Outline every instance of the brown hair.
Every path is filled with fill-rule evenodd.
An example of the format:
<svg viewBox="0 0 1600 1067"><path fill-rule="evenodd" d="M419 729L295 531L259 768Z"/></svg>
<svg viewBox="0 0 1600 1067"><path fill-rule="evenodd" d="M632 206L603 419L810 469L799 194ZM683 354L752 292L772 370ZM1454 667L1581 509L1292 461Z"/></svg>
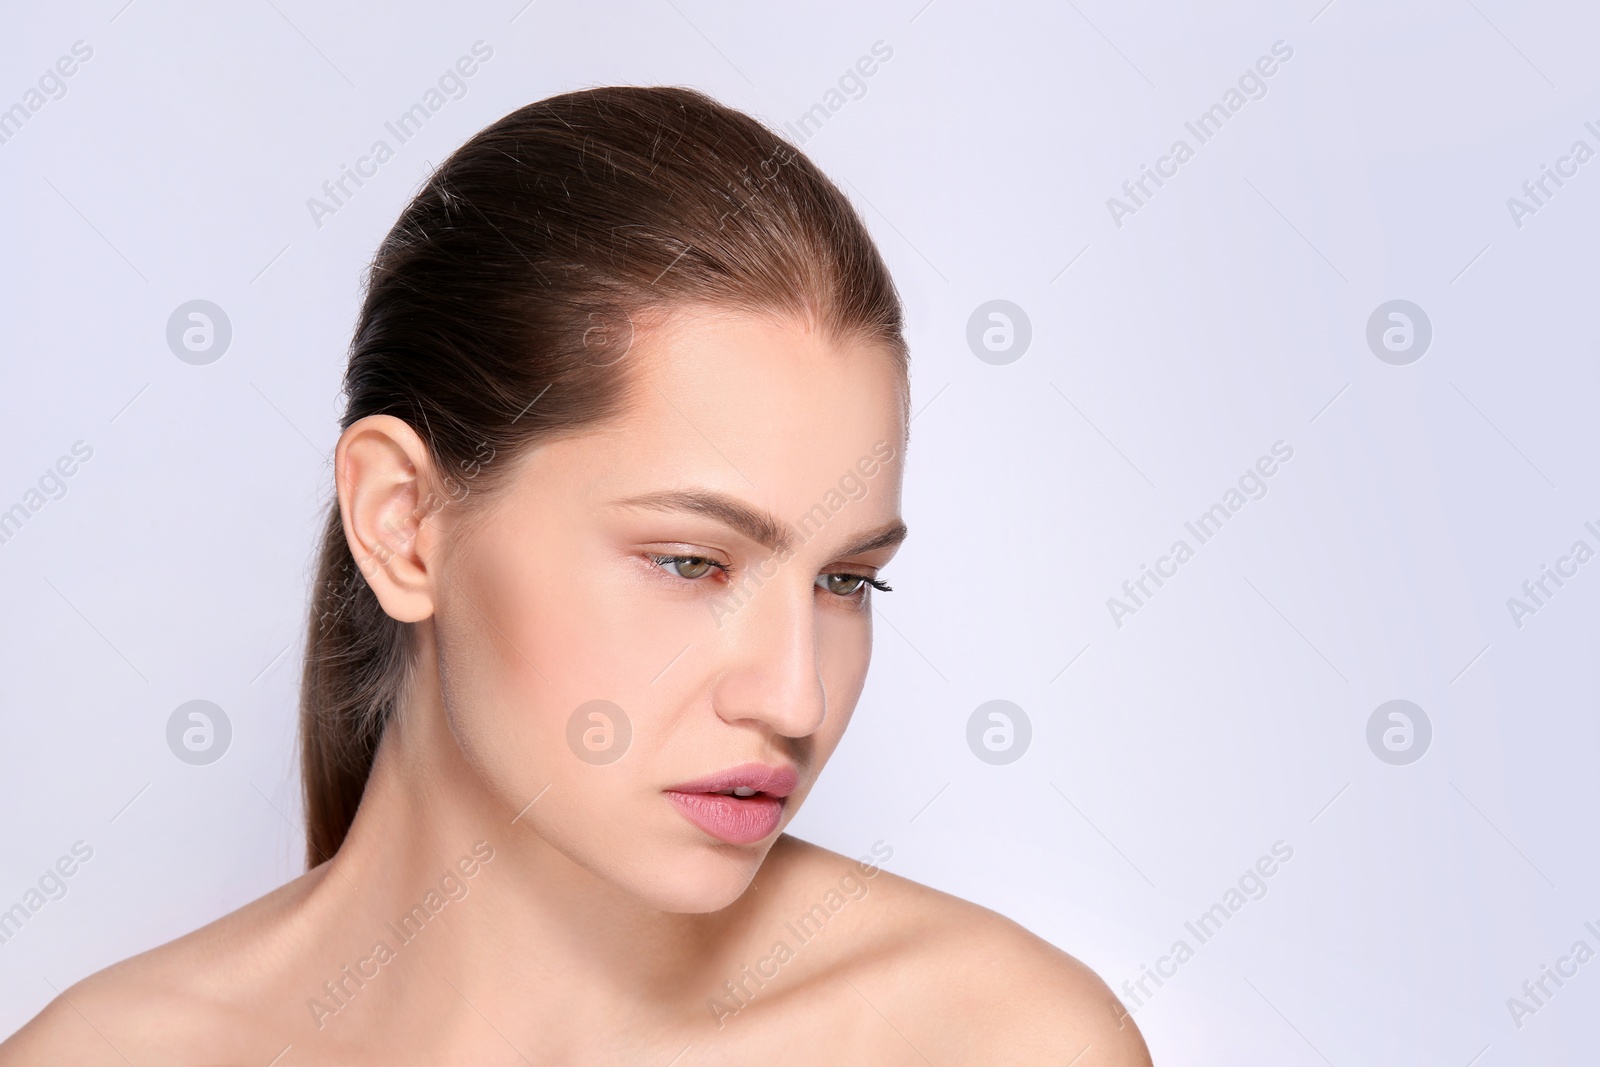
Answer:
<svg viewBox="0 0 1600 1067"><path fill-rule="evenodd" d="M403 212L375 255L349 355L341 430L368 415L388 414L406 421L425 442L456 503L490 494L529 448L615 415L628 398L623 372L633 324L654 312L698 304L794 318L837 338L876 342L906 371L901 308L892 280L864 225L842 193L798 150L750 117L684 88L606 87L564 94L515 110L468 140L438 168ZM411 666L411 626L386 615L351 555L336 497L328 510L316 567L301 693L300 724L308 867L328 859L342 844L359 804L386 721L403 695Z"/></svg>

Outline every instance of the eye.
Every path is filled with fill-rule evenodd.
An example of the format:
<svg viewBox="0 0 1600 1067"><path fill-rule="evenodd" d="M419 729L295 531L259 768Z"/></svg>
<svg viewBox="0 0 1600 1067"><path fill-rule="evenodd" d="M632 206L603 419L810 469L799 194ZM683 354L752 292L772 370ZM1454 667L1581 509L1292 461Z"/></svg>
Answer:
<svg viewBox="0 0 1600 1067"><path fill-rule="evenodd" d="M842 597L851 597L864 593L865 587L869 586L880 591L892 591L892 587L881 580L863 575L846 573L832 573L818 576L817 583L820 587L833 594Z"/></svg>
<svg viewBox="0 0 1600 1067"><path fill-rule="evenodd" d="M657 554L650 557L654 563L678 577L687 580L699 580L715 569L725 569L720 565L704 557L681 555Z"/></svg>

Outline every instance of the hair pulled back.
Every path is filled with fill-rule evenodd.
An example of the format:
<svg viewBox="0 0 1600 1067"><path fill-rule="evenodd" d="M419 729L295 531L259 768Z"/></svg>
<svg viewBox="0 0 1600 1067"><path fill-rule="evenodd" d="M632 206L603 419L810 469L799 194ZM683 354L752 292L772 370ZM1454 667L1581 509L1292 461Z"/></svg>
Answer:
<svg viewBox="0 0 1600 1067"><path fill-rule="evenodd" d="M341 431L369 414L401 418L421 436L460 507L492 493L527 449L618 414L626 400L625 359L635 326L654 313L697 304L795 318L835 338L877 342L905 372L902 309L889 273L859 216L841 192L798 150L752 118L691 89L666 87L605 87L563 94L517 109L476 134L443 162L403 212L375 255L349 354ZM337 498L329 505L316 564L300 702L300 739L309 867L339 849L356 813L386 723L404 692L412 659L411 629L384 612L348 548Z"/></svg>

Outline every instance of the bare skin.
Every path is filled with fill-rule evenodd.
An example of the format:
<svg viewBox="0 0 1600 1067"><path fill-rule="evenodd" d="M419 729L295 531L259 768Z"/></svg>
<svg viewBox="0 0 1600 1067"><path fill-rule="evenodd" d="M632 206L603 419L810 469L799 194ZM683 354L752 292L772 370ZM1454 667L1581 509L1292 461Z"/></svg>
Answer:
<svg viewBox="0 0 1600 1067"><path fill-rule="evenodd" d="M839 741L862 689L871 647L870 586L897 548L904 410L897 379L884 353L786 322L694 309L642 337L630 357L631 405L618 420L534 450L489 509L463 522L460 506L430 507L443 483L420 439L400 420L376 415L348 428L335 455L347 540L387 613L417 626L414 683L386 732L356 820L338 854L290 883L197 931L78 982L0 1048L0 1064L624 1064L999 1063L1139 1067L1151 1061L1135 1026L1091 970L1002 916L881 870L888 846L847 858L782 834ZM690 823L662 790L750 760L797 770L778 829L753 844L728 844ZM589 763L567 744L572 710L600 698L624 708L632 735L622 759ZM713 493L792 523L821 516L781 554L702 504ZM702 494L694 507L638 497L689 490Z"/></svg>

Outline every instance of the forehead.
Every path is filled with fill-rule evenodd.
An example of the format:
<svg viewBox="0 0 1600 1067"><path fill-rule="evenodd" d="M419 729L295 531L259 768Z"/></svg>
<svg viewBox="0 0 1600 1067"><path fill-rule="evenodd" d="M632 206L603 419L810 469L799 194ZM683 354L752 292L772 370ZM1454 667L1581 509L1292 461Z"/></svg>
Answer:
<svg viewBox="0 0 1600 1067"><path fill-rule="evenodd" d="M569 442L583 451L597 487L631 492L641 485L698 485L726 492L785 514L810 507L847 478L860 478L863 467L874 468L876 507L862 512L874 516L899 510L899 463L883 464L885 454L898 459L903 445L906 416L901 373L892 354L878 344L842 341L794 322L728 311L686 310L640 334L625 361L630 401L624 411L597 433Z"/></svg>

